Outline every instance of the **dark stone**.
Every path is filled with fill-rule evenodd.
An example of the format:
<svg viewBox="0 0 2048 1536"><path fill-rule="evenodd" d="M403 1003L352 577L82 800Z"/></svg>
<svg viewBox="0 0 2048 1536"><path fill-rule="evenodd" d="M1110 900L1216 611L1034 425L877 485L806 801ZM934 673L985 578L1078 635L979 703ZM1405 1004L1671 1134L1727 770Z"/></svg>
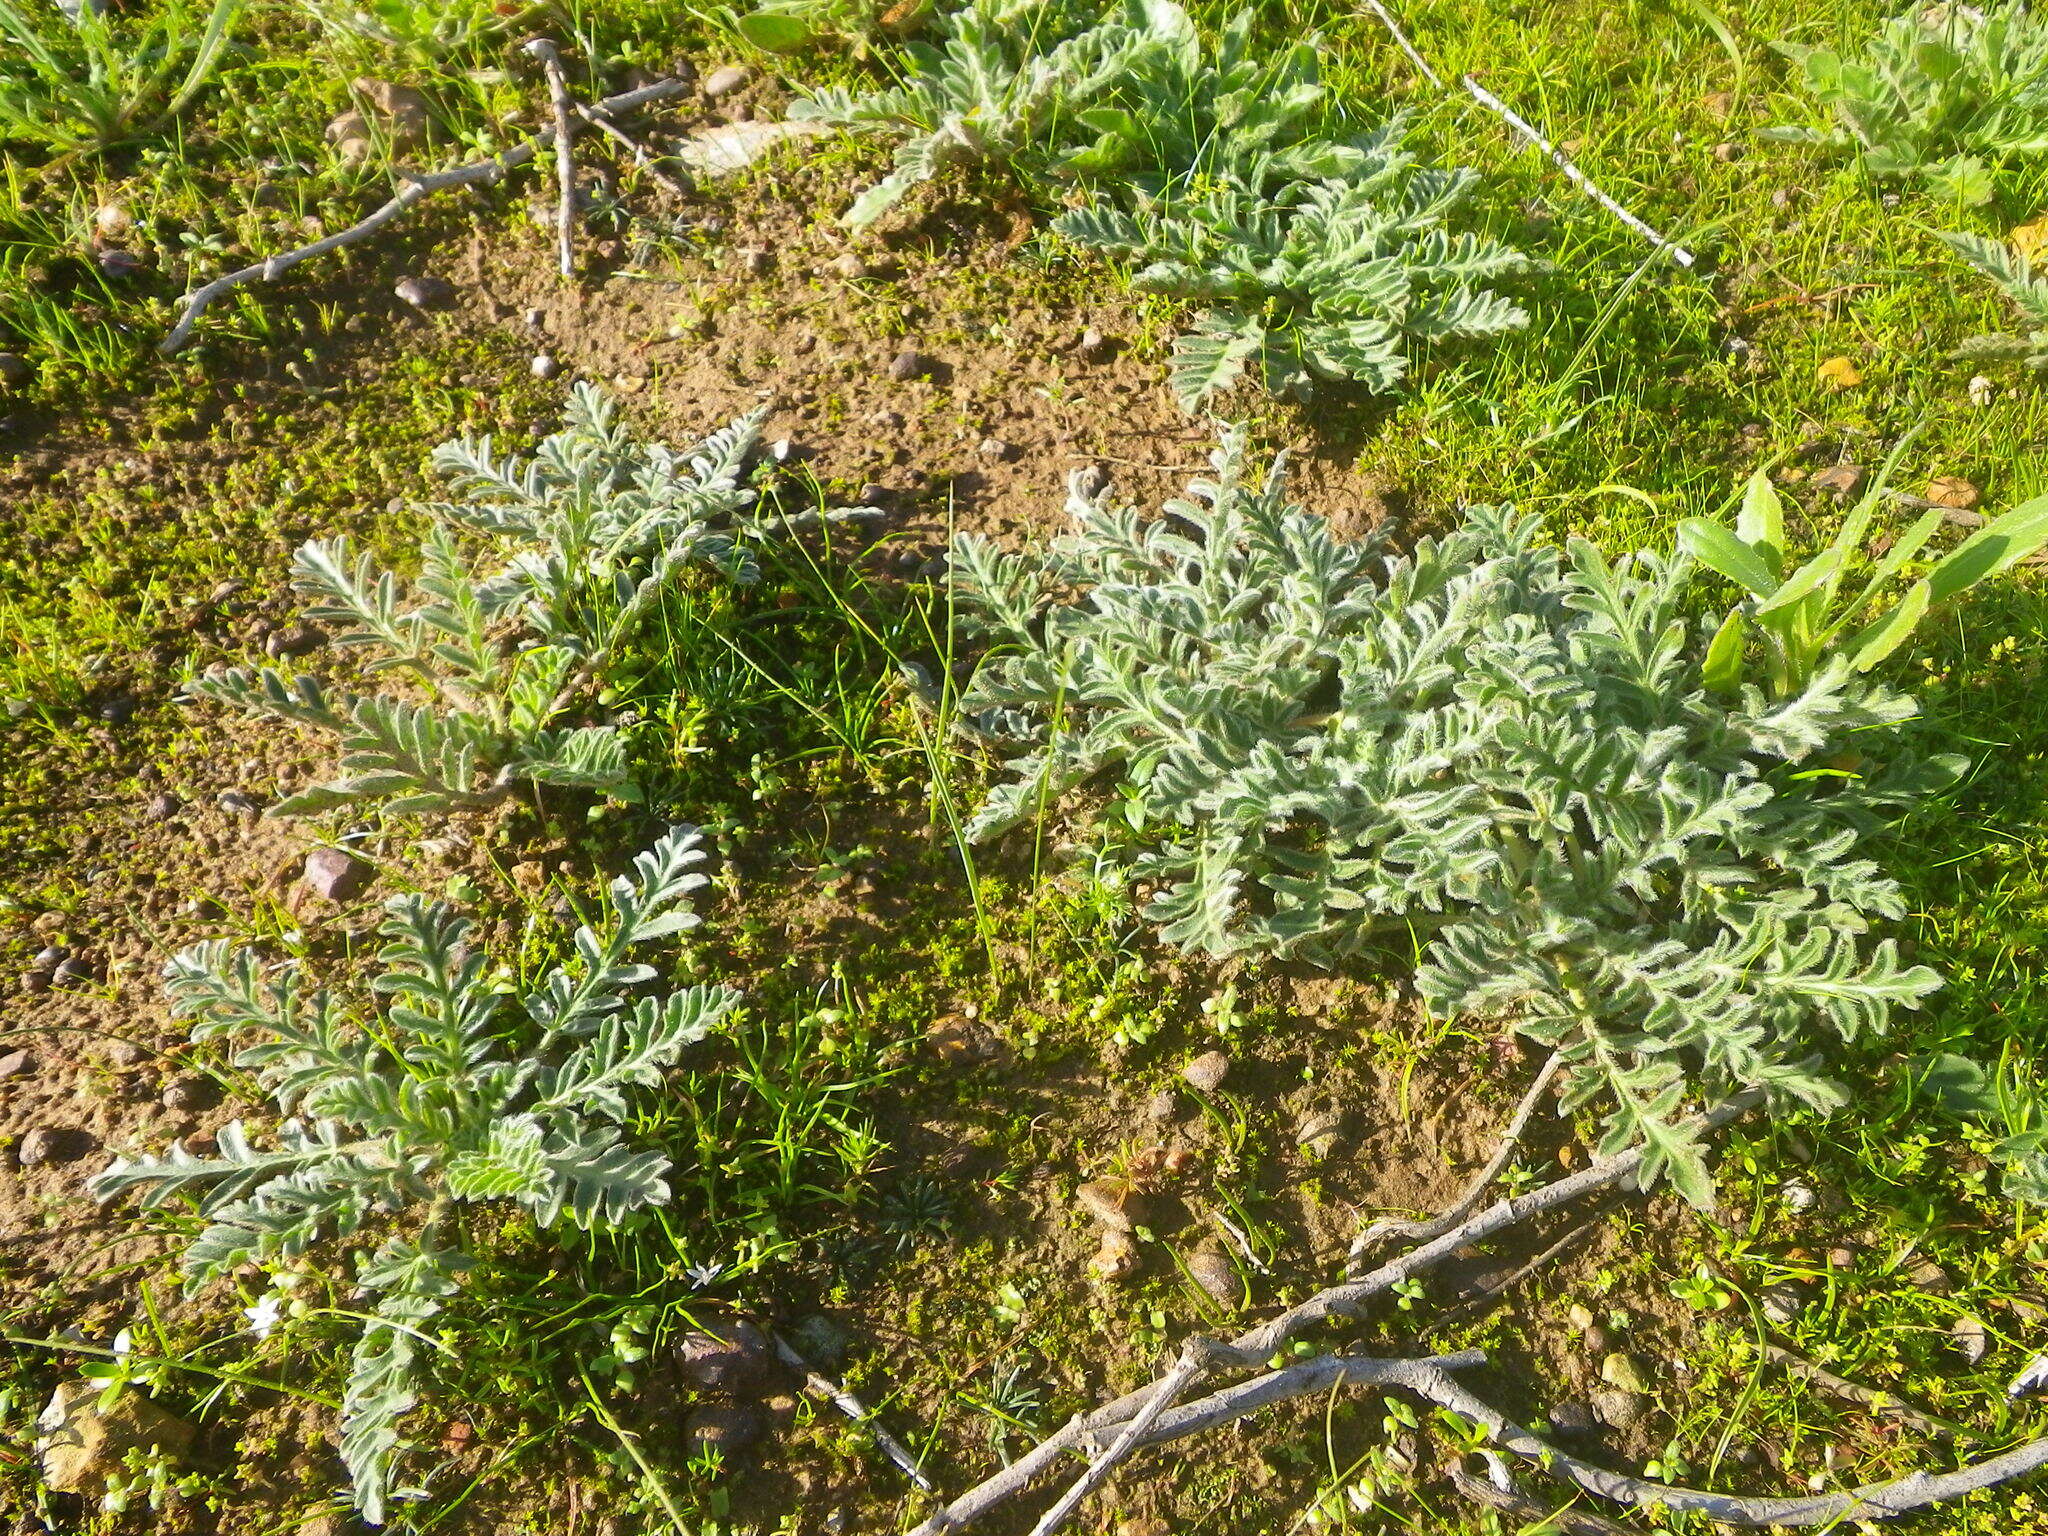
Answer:
<svg viewBox="0 0 2048 1536"><path fill-rule="evenodd" d="M92 985L99 980L97 968L85 960L74 958L63 961L52 974L53 985L73 988Z"/></svg>
<svg viewBox="0 0 2048 1536"><path fill-rule="evenodd" d="M96 263L101 273L109 279L117 281L131 277L141 270L144 264L141 258L130 252L113 249L104 249L96 254Z"/></svg>
<svg viewBox="0 0 2048 1536"><path fill-rule="evenodd" d="M107 700L95 709L96 718L105 723L115 725L125 725L131 721L137 707L137 701L132 697L123 695Z"/></svg>
<svg viewBox="0 0 2048 1536"><path fill-rule="evenodd" d="M928 376L932 368L931 360L915 350L905 350L897 355L889 365L888 374L892 381L904 382Z"/></svg>
<svg viewBox="0 0 2048 1536"><path fill-rule="evenodd" d="M168 793L159 793L151 799L145 811L145 819L150 822L161 822L166 821L177 815L182 808L182 802L175 796Z"/></svg>
<svg viewBox="0 0 2048 1536"><path fill-rule="evenodd" d="M453 284L442 278L431 276L408 275L400 279L393 290L396 296L412 307L423 309L444 307L453 301L456 291Z"/></svg>
<svg viewBox="0 0 2048 1536"><path fill-rule="evenodd" d="M748 1404L706 1404L696 1409L684 1423L684 1455L693 1458L708 1450L718 1450L728 1459L759 1440L766 1427L765 1417L759 1409Z"/></svg>
<svg viewBox="0 0 2048 1536"><path fill-rule="evenodd" d="M735 1319L684 1335L677 1347L682 1374L695 1385L711 1390L736 1393L758 1387L774 1373L774 1351L761 1331L745 1320Z"/></svg>
<svg viewBox="0 0 2048 1536"><path fill-rule="evenodd" d="M18 389L27 385L34 377L34 369L27 359L17 353L0 351L0 385L10 389Z"/></svg>
<svg viewBox="0 0 2048 1536"><path fill-rule="evenodd" d="M1589 1326L1582 1335L1585 1348L1589 1353L1604 1356L1619 1348L1619 1340L1613 1331L1603 1325L1596 1323Z"/></svg>
<svg viewBox="0 0 2048 1536"><path fill-rule="evenodd" d="M228 790L218 794L217 803L221 809L237 814L257 814L261 808L260 801L239 790Z"/></svg>
<svg viewBox="0 0 2048 1536"><path fill-rule="evenodd" d="M324 631L308 624L298 624L271 633L265 640L265 652L272 658L296 657L310 652L325 644L327 637Z"/></svg>
<svg viewBox="0 0 2048 1536"><path fill-rule="evenodd" d="M1575 1399L1567 1399L1554 1405L1548 1416L1553 1431L1562 1436L1580 1436L1594 1433L1599 1428L1599 1421L1589 1404Z"/></svg>
<svg viewBox="0 0 2048 1536"><path fill-rule="evenodd" d="M26 1133L16 1147L16 1160L22 1168L73 1162L90 1154L98 1146L95 1138L80 1129L38 1125Z"/></svg>
<svg viewBox="0 0 2048 1536"><path fill-rule="evenodd" d="M34 956L31 963L34 968L42 970L51 971L71 956L71 952L67 947L54 945L45 947Z"/></svg>
<svg viewBox="0 0 2048 1536"><path fill-rule="evenodd" d="M161 1101L165 1108L182 1113L196 1113L212 1108L219 1102L221 1096L217 1085L210 1079L197 1075L185 1075L172 1080L162 1091Z"/></svg>
<svg viewBox="0 0 2048 1536"><path fill-rule="evenodd" d="M340 849L320 848L310 853L305 862L303 881L317 896L339 903L352 900L366 889L375 874L371 866Z"/></svg>

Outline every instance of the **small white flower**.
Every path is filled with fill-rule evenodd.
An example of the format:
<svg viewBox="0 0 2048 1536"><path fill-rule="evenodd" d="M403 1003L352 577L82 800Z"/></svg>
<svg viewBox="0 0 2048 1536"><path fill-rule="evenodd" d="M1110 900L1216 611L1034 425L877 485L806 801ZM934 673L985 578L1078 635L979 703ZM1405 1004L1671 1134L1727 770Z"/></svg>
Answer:
<svg viewBox="0 0 2048 1536"><path fill-rule="evenodd" d="M280 1321L283 1313L281 1297L274 1291L269 1291L253 1306L243 1309L244 1316L248 1319L249 1330L257 1339L267 1339Z"/></svg>

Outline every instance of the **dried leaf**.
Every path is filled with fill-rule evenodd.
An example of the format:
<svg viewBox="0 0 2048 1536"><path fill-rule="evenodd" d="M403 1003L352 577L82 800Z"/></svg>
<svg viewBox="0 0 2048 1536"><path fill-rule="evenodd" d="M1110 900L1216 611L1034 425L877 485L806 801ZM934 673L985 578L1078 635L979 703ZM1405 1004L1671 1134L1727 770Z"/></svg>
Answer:
<svg viewBox="0 0 2048 1536"><path fill-rule="evenodd" d="M1834 391L1845 391L1863 383L1863 374L1848 357L1837 355L1824 360L1818 367L1817 376L1822 384Z"/></svg>
<svg viewBox="0 0 2048 1536"><path fill-rule="evenodd" d="M695 132L676 145L674 157L694 174L713 177L730 174L746 168L772 148L784 142L813 136L824 131L823 125L806 121L746 121Z"/></svg>
<svg viewBox="0 0 2048 1536"><path fill-rule="evenodd" d="M2048 245L2048 215L2042 215L2013 228L2008 237L2015 251L2029 263L2035 262Z"/></svg>
<svg viewBox="0 0 2048 1536"><path fill-rule="evenodd" d="M1957 476L1941 476L1929 481L1923 496L1932 506L1965 511L1975 508L1981 500L1981 491L1972 482Z"/></svg>

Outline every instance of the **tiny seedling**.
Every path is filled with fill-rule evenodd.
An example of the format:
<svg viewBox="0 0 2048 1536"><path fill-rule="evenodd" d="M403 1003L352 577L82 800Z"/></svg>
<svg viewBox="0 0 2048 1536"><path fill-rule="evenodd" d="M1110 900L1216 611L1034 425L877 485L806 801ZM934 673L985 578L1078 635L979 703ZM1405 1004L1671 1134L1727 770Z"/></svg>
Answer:
<svg viewBox="0 0 2048 1536"><path fill-rule="evenodd" d="M397 1215L405 1224L359 1261L358 1284L376 1300L354 1349L342 1408L342 1453L364 1518L381 1522L394 1496L403 1418L416 1406L432 1352L444 1347L433 1322L463 1284L462 1209L483 1202L511 1202L543 1229L613 1230L670 1198L667 1158L622 1140L635 1090L655 1088L686 1048L703 1039L740 1001L735 990L713 985L628 997L658 974L629 952L697 925L689 894L704 884L697 829L676 826L608 888L604 919L574 933L575 962L553 968L516 999L524 1024L514 1023L466 920L444 905L407 894L387 902L376 975L352 993L309 989L296 963L268 970L257 955L216 940L185 949L166 968L170 1005L198 1041L231 1039L235 1066L258 1076L284 1118L266 1147L238 1120L220 1130L217 1150L122 1156L88 1183L99 1200L137 1191L146 1209L191 1201L205 1222L181 1259L188 1295L248 1265L288 1259L323 1241L352 1239Z"/></svg>

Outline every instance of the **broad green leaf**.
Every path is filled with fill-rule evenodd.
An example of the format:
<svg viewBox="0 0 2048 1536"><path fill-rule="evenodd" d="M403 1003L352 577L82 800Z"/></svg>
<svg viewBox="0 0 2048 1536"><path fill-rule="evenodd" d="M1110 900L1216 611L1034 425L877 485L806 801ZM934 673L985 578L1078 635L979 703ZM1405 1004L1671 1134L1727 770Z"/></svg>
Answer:
<svg viewBox="0 0 2048 1536"><path fill-rule="evenodd" d="M1925 1060L1920 1086L1952 1113L1977 1115L1990 1113L1997 1108L1997 1095L1990 1075L1980 1063L1952 1053L1939 1053Z"/></svg>
<svg viewBox="0 0 2048 1536"><path fill-rule="evenodd" d="M2037 551L2048 539L2048 494L2010 510L1970 536L1964 543L1933 567L1927 578L1933 601L1943 601L2008 568Z"/></svg>
<svg viewBox="0 0 2048 1536"><path fill-rule="evenodd" d="M1735 528L1735 536L1758 553L1775 576L1783 573L1785 551L1782 502L1765 471L1757 470L1746 484Z"/></svg>
<svg viewBox="0 0 2048 1536"><path fill-rule="evenodd" d="M798 51L812 43L817 35L811 25L797 16L771 11L757 11L738 18L737 27L744 38L755 46L774 53L788 53Z"/></svg>
<svg viewBox="0 0 2048 1536"><path fill-rule="evenodd" d="M1742 678L1745 626L1743 614L1739 608L1730 611L1711 641L1702 665L1702 682L1710 691L1732 695L1739 690Z"/></svg>
<svg viewBox="0 0 2048 1536"><path fill-rule="evenodd" d="M1910 635L1928 609L1930 598L1929 584L1925 580L1912 584L1892 611L1850 636L1844 646L1852 667L1859 672L1868 671L1896 650Z"/></svg>
<svg viewBox="0 0 2048 1536"><path fill-rule="evenodd" d="M1683 551L1760 597L1768 598L1779 589L1777 575L1757 552L1728 529L1705 518L1689 518L1680 525L1679 544Z"/></svg>

